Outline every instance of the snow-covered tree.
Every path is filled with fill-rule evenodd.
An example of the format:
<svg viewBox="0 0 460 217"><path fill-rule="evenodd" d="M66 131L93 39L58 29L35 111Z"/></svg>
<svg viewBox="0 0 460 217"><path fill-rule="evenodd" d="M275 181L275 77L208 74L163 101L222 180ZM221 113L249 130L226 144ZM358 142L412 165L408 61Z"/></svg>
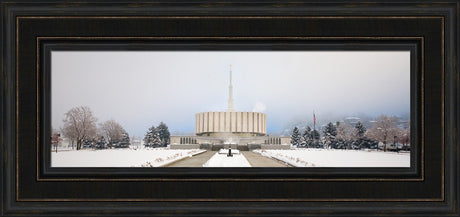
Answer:
<svg viewBox="0 0 460 217"><path fill-rule="evenodd" d="M96 126L97 118L93 114L90 108L85 106L81 106L79 107L75 107L69 110L65 115L63 122L64 122L64 126L62 131L65 137L66 137L77 142L77 150L80 150L82 145L83 140L88 139L93 139L96 135L96 131L97 127Z"/></svg>
<svg viewBox="0 0 460 217"><path fill-rule="evenodd" d="M326 125L326 126L323 131L325 139L325 144L328 148L329 147L335 148L334 145L336 138L337 134L337 130L335 126L330 122Z"/></svg>
<svg viewBox="0 0 460 217"><path fill-rule="evenodd" d="M374 119L374 123L371 129L369 129L366 133L368 137L376 140L383 143L384 145L383 150L386 151L387 149L387 143L393 141L394 137L398 135L398 131L397 124L398 119L395 117L390 117L383 115L382 115Z"/></svg>
<svg viewBox="0 0 460 217"><path fill-rule="evenodd" d="M313 130L311 134L312 138L312 146L316 148L320 147L319 141L320 139L320 134L318 130Z"/></svg>
<svg viewBox="0 0 460 217"><path fill-rule="evenodd" d="M342 141L342 144L348 149L350 149L353 141L356 139L355 136L356 135L355 128L350 125L346 123L342 123L338 125L337 130L337 137L336 135L337 140Z"/></svg>
<svg viewBox="0 0 460 217"><path fill-rule="evenodd" d="M367 130L364 125L361 122L357 122L355 126L356 132L355 130L357 138L363 138Z"/></svg>
<svg viewBox="0 0 460 217"><path fill-rule="evenodd" d="M298 128L296 127L294 127L294 128L291 135L291 144L295 146L299 146L299 145L301 141L301 136Z"/></svg>
<svg viewBox="0 0 460 217"><path fill-rule="evenodd" d="M106 148L106 144L107 144L105 139L104 136L100 136L98 140L97 139L95 147L98 149L102 149Z"/></svg>
<svg viewBox="0 0 460 217"><path fill-rule="evenodd" d="M112 119L104 122L100 124L100 130L102 134L106 139L108 143L110 148L117 145L121 140L123 135L126 131L123 128L119 123Z"/></svg>
<svg viewBox="0 0 460 217"><path fill-rule="evenodd" d="M152 147L161 147L162 145L162 143L158 129L157 129L155 133L154 131L152 143Z"/></svg>
<svg viewBox="0 0 460 217"><path fill-rule="evenodd" d="M161 122L157 128L161 142L161 146L166 147L170 142L170 133L168 127L165 123Z"/></svg>
<svg viewBox="0 0 460 217"><path fill-rule="evenodd" d="M153 126L149 128L144 138L144 146L146 147L150 147L152 143L153 139L154 132L156 131L155 127Z"/></svg>
<svg viewBox="0 0 460 217"><path fill-rule="evenodd" d="M342 123L336 128L337 130L337 138L340 139L348 141L355 139L355 133L356 135L355 129L350 125L346 123Z"/></svg>
<svg viewBox="0 0 460 217"><path fill-rule="evenodd" d="M122 135L122 136L119 142L116 147L123 148L128 148L130 145L130 138L128 133L126 132L125 131Z"/></svg>
<svg viewBox="0 0 460 217"><path fill-rule="evenodd" d="M304 148L308 147L307 142L303 136L300 137L299 145L296 147L300 147Z"/></svg>
<svg viewBox="0 0 460 217"><path fill-rule="evenodd" d="M313 139L313 137L311 129L309 126L307 126L302 135L302 141L301 146L304 147L310 147L312 143Z"/></svg>
<svg viewBox="0 0 460 217"><path fill-rule="evenodd" d="M157 147L161 146L161 141L158 129L154 126L152 126L148 131L145 136L144 141L144 146L149 147Z"/></svg>
<svg viewBox="0 0 460 217"><path fill-rule="evenodd" d="M352 150L353 149L372 148L374 145L375 141L367 138L365 137L367 129L360 121L356 123L354 127L354 140L351 145Z"/></svg>

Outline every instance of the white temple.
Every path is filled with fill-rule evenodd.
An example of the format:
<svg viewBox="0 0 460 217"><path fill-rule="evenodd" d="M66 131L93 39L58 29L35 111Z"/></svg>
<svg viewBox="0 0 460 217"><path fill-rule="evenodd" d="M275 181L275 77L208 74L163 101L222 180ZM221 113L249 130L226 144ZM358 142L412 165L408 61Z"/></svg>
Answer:
<svg viewBox="0 0 460 217"><path fill-rule="evenodd" d="M260 148L267 148L267 145L272 148L290 148L290 137L271 137L267 135L266 121L267 119L266 114L259 112L253 112L237 111L234 107L233 96L232 73L232 68L230 64L229 81L229 91L228 106L226 111L210 111L197 113L195 116L195 132L196 136L171 136L171 148L201 148L217 150L221 148L225 148L230 147L245 150Z"/></svg>

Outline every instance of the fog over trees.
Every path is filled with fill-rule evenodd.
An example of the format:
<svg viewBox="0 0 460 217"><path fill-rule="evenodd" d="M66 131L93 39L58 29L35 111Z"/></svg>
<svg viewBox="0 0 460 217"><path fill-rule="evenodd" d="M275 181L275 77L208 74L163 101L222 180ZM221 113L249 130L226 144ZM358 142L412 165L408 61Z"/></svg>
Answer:
<svg viewBox="0 0 460 217"><path fill-rule="evenodd" d="M371 127L368 130L360 120L354 124L339 121L334 124L331 121L322 127L322 134L314 137L310 127L307 125L303 134L299 137L299 127L294 127L291 134L292 139L291 144L294 146L304 148L309 148L313 147L320 148L345 149L360 149L364 148L379 149L386 151L389 149L388 145L390 144L391 150L398 150L402 149L406 150L410 150L410 125L408 120L406 124L400 124L401 121L405 123L405 121L393 116L380 115L369 122ZM313 146L314 141L318 141Z"/></svg>

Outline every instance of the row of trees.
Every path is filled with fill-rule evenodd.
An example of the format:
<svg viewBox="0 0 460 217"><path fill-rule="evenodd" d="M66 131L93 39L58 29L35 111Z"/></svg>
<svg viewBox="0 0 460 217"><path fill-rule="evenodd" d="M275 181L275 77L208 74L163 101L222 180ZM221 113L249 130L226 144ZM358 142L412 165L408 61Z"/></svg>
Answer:
<svg viewBox="0 0 460 217"><path fill-rule="evenodd" d="M308 127L305 130L301 135L297 126L293 129L291 137L291 144L298 147L317 148L351 149L374 148L378 148L378 144L379 142L383 143L383 150L387 151L387 144L402 144L405 148L410 142L410 128L403 129L398 127L398 119L394 117L390 117L383 115L376 118L373 122L372 128L368 129L360 122L356 123L354 127L350 124L337 122L336 125L329 123L324 127L322 138L319 133L319 132ZM397 147L392 148L397 150Z"/></svg>
<svg viewBox="0 0 460 217"><path fill-rule="evenodd" d="M113 119L97 124L97 119L89 107L83 106L75 107L71 109L66 113L63 121L64 125L61 129L63 136L69 139L73 145L76 141L76 149L79 150L84 147L95 148L127 148L130 144L130 139L129 135L121 125Z"/></svg>
<svg viewBox="0 0 460 217"><path fill-rule="evenodd" d="M319 147L319 143L317 142L320 138L320 133L316 130L312 130L308 125L307 127L303 133L301 134L298 128L296 126L293 130L291 138L291 143L296 146L301 147L311 147L311 148L315 147Z"/></svg>
<svg viewBox="0 0 460 217"><path fill-rule="evenodd" d="M170 133L168 127L165 123L161 122L157 127L153 126L149 128L144 138L144 146L147 147L166 147L170 142Z"/></svg>
<svg viewBox="0 0 460 217"><path fill-rule="evenodd" d="M71 108L65 115L64 125L61 129L63 136L69 139L72 144L76 143L76 149L79 150L86 147L91 148L96 148L100 149L105 148L127 148L130 144L130 139L129 135L121 125L113 119L97 124L97 119L89 107L83 106ZM168 127L165 123L161 122L157 127L153 126L149 128L144 138L144 145L147 147L166 147L170 142L170 133ZM53 145L59 141L60 134L53 132L51 140Z"/></svg>

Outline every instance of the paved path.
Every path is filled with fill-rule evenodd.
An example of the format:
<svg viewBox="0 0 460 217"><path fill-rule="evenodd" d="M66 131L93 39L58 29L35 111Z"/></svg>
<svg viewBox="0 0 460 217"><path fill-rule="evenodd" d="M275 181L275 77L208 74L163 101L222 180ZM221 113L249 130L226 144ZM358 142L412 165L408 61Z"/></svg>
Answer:
<svg viewBox="0 0 460 217"><path fill-rule="evenodd" d="M251 151L242 151L241 153L243 154L251 165L253 167L287 167L289 166L277 160L262 156L262 155L255 153Z"/></svg>
<svg viewBox="0 0 460 217"><path fill-rule="evenodd" d="M272 159L250 151L241 151L241 152L248 161L252 167L288 167L288 165L284 164L279 161ZM167 165L167 167L202 167L202 165L208 161L216 152L217 151L206 151L206 152L196 155L190 158L186 158L182 160L175 162L171 164Z"/></svg>
<svg viewBox="0 0 460 217"><path fill-rule="evenodd" d="M167 165L167 167L202 167L202 165L208 161L216 152L217 151L206 151L206 152L193 156L189 158L185 158L185 159L175 162L171 164Z"/></svg>

